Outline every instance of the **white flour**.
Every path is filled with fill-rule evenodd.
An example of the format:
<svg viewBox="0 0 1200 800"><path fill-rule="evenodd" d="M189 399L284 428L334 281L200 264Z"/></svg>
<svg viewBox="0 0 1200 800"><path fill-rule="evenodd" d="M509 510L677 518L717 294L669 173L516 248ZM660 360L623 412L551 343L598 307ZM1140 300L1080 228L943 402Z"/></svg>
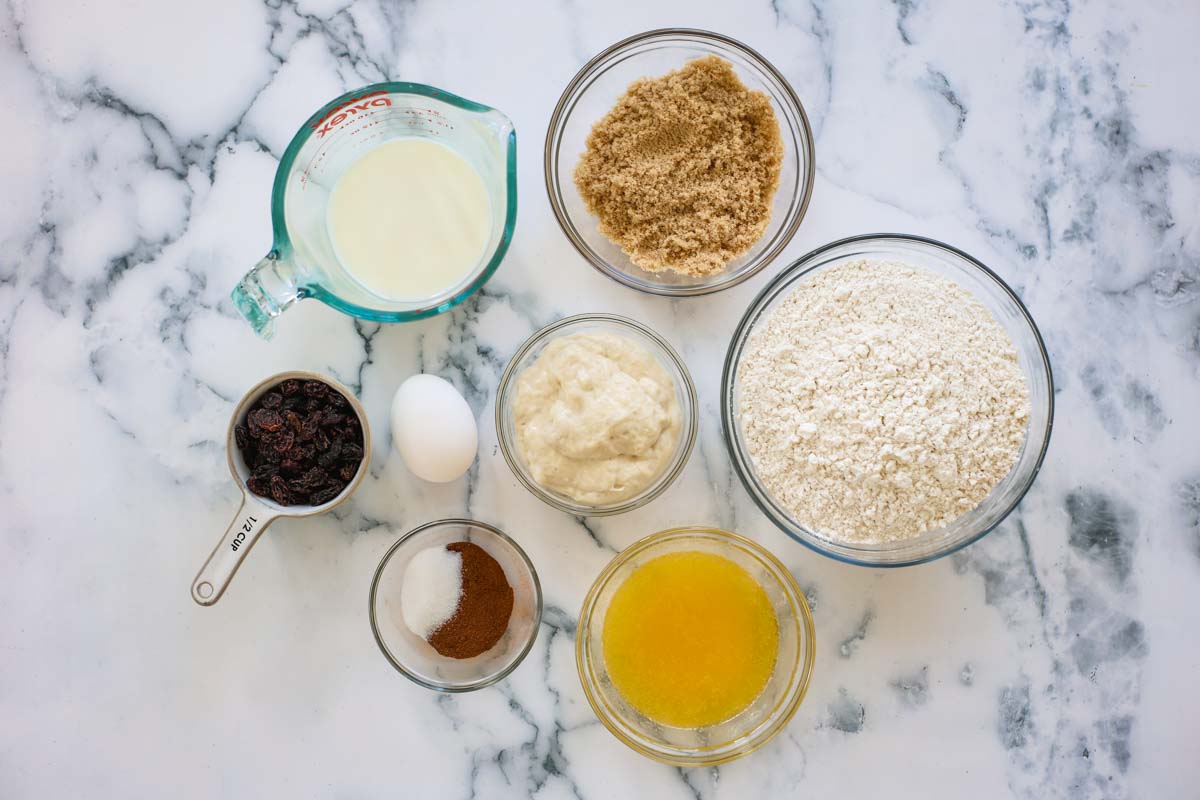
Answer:
<svg viewBox="0 0 1200 800"><path fill-rule="evenodd" d="M1024 442L1029 410L1028 390L1011 340L988 310L965 289L927 270L895 262L861 260L832 267L804 280L774 309L748 340L738 372L740 387L738 413L749 453L765 487L799 522L837 541L872 544L909 538L944 525L978 505L1012 468Z"/></svg>

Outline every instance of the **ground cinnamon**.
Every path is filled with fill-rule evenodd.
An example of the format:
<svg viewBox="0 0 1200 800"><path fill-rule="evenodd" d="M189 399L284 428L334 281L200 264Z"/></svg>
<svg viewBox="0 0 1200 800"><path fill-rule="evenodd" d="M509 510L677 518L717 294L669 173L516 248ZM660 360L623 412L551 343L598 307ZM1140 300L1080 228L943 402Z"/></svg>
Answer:
<svg viewBox="0 0 1200 800"><path fill-rule="evenodd" d="M507 629L513 606L514 594L499 563L481 547L470 542L463 541L449 544L445 549L461 554L462 587L459 604L453 616L430 635L428 641L440 655L460 659L471 658L489 650L498 642Z"/></svg>

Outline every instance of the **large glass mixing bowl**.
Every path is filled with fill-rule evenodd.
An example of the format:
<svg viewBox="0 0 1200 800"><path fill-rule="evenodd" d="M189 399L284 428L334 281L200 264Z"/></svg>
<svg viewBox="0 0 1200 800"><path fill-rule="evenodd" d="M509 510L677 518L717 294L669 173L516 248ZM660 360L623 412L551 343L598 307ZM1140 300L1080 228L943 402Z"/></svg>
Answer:
<svg viewBox="0 0 1200 800"><path fill-rule="evenodd" d="M821 554L849 563L877 567L897 567L927 562L963 548L995 528L1016 507L1031 486L1044 460L1053 424L1054 394L1051 366L1040 332L1020 298L999 276L965 252L935 240L903 234L871 234L831 242L796 261L774 278L751 304L734 333L726 357L722 382L721 409L725 438L736 472L756 504L783 532ZM748 450L737 411L740 397L739 368L748 339L779 303L789 296L799 283L814 273L862 258L904 262L933 271L963 287L988 308L1013 342L1029 391L1030 409L1026 439L1016 464L979 505L946 525L912 538L874 545L840 542L804 524L785 509L760 480Z"/></svg>

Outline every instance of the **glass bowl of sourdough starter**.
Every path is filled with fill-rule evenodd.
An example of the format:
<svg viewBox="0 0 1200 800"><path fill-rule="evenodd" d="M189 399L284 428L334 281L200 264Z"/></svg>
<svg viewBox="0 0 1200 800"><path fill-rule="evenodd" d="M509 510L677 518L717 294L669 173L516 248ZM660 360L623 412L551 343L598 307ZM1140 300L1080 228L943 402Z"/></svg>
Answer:
<svg viewBox="0 0 1200 800"><path fill-rule="evenodd" d="M502 531L486 523L465 519L444 519L424 524L403 535L384 554L372 580L369 597L369 620L374 637L383 655L396 670L418 685L440 692L454 693L473 691L497 683L513 671L529 652L536 638L542 614L542 593L536 570L522 548ZM469 541L482 548L497 561L513 591L513 607L507 630L493 648L475 657L460 659L442 656L426 641L410 630L404 620L401 589L409 562L426 548L443 546L460 541Z"/></svg>
<svg viewBox="0 0 1200 800"><path fill-rule="evenodd" d="M726 357L722 380L721 409L725 439L736 471L755 503L783 532L819 553L844 562L871 567L898 567L928 562L969 545L998 526L1019 503L1035 480L1045 457L1053 423L1054 399L1053 378L1046 348L1036 324L1017 294L995 273L965 252L931 239L901 234L869 234L832 242L804 256L777 275L753 301L734 333ZM770 314L807 276L858 259L898 261L929 270L967 290L991 312L1014 346L1029 393L1029 414L1024 443L1014 466L982 502L944 526L913 537L880 544L857 544L833 539L797 520L773 495L760 478L747 447L739 416L739 367L750 337Z"/></svg>
<svg viewBox="0 0 1200 800"><path fill-rule="evenodd" d="M734 760L759 749L785 728L803 700L812 677L815 654L815 630L807 602L788 569L765 548L739 535L713 528L689 527L666 530L644 538L619 553L598 576L583 604L576 635L576 664L590 706L610 733L634 750L659 762L684 767L711 766ZM715 554L729 560L746 571L766 594L776 618L778 642L773 668L764 688L744 709L719 723L698 727L677 727L657 722L638 711L620 694L606 666L603 635L605 616L618 589L639 566L662 555L689 551Z"/></svg>
<svg viewBox="0 0 1200 800"><path fill-rule="evenodd" d="M756 51L737 41L713 32L684 29L665 29L645 32L616 43L590 60L567 85L552 115L547 132L544 155L545 185L555 217L573 245L594 268L616 281L648 293L672 296L701 295L728 288L748 279L772 261L791 240L806 212L815 179L813 135L804 109L785 77ZM773 200L771 218L764 233L752 247L717 273L693 277L669 271L651 272L634 265L621 249L598 231L598 219L589 212L574 183L573 174L592 126L601 120L635 79L662 76L688 62L712 54L729 62L748 89L766 94L778 121L784 151L780 183Z"/></svg>
<svg viewBox="0 0 1200 800"><path fill-rule="evenodd" d="M545 327L533 334L510 359L498 385L496 403L496 430L502 454L518 480L532 493L547 504L570 514L586 516L602 516L622 513L644 506L667 489L684 468L694 446L698 430L696 389L686 366L672 346L654 331L628 318L606 314L583 314L566 318ZM537 360L547 344L560 337L595 332L612 333L630 340L650 354L672 379L681 417L679 437L670 459L650 483L634 495L608 504L590 505L542 485L537 479L518 445L513 407L519 375Z"/></svg>

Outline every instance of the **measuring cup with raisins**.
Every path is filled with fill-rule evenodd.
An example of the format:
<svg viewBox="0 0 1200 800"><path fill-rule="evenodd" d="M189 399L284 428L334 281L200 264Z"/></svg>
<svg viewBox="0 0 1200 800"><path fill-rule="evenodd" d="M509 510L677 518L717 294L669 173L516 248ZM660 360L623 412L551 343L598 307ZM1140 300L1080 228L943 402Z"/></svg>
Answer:
<svg viewBox="0 0 1200 800"><path fill-rule="evenodd" d="M213 605L222 595L242 561L267 526L277 518L310 516L328 511L348 497L361 481L370 459L370 436L364 409L348 389L332 379L311 372L293 371L268 377L245 394L232 417L227 435L228 461L231 473L243 492L243 505L192 584L192 597L199 605Z"/></svg>

